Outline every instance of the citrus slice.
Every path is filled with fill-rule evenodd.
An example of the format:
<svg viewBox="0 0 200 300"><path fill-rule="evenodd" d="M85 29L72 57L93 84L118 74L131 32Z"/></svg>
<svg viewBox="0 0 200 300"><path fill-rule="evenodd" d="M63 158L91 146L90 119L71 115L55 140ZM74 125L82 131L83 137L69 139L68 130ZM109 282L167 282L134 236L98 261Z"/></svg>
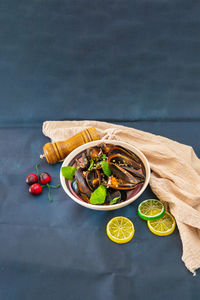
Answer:
<svg viewBox="0 0 200 300"><path fill-rule="evenodd" d="M150 230L153 233L160 236L165 236L170 235L174 231L176 224L174 217L168 212L165 212L164 216L156 220L148 220L147 223Z"/></svg>
<svg viewBox="0 0 200 300"><path fill-rule="evenodd" d="M135 230L133 224L128 218L120 216L118 217L116 217L110 220L107 225L106 230L108 236L112 241L120 244L129 242L132 238L134 235Z"/></svg>
<svg viewBox="0 0 200 300"><path fill-rule="evenodd" d="M141 202L138 207L138 214L140 217L141 218L145 220L155 220L160 218L164 215L165 211L165 208L162 202L158 200L154 199L149 199Z"/></svg>

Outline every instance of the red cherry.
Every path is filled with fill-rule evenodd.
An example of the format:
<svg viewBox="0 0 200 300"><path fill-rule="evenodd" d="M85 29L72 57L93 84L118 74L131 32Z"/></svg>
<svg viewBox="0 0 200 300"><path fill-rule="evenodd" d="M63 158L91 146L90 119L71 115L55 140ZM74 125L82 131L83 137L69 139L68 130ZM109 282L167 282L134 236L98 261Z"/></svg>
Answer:
<svg viewBox="0 0 200 300"><path fill-rule="evenodd" d="M30 193L34 195L38 195L42 193L42 188L40 184L39 183L35 183L29 187L29 193Z"/></svg>
<svg viewBox="0 0 200 300"><path fill-rule="evenodd" d="M31 185L37 182L38 182L38 176L36 174L32 173L28 175L25 180L27 181L25 182L29 185Z"/></svg>
<svg viewBox="0 0 200 300"><path fill-rule="evenodd" d="M42 172L39 176L39 180L42 185L44 185L48 184L51 180L51 176L46 172Z"/></svg>

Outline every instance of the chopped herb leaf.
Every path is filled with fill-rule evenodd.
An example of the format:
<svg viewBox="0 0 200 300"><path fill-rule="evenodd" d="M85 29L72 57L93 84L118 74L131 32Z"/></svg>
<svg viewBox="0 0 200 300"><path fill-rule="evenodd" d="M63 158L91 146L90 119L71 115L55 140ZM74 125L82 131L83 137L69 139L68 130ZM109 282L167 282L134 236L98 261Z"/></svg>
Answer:
<svg viewBox="0 0 200 300"><path fill-rule="evenodd" d="M104 173L108 178L110 176L112 172L111 172L108 162L105 161L101 161L101 163L102 169Z"/></svg>
<svg viewBox="0 0 200 300"><path fill-rule="evenodd" d="M110 201L110 205L115 204L120 197L118 197L120 196L116 197Z"/></svg>
<svg viewBox="0 0 200 300"><path fill-rule="evenodd" d="M72 166L65 166L67 167L62 167L61 171L63 176L68 180L72 180L74 179L75 171L76 173L76 168Z"/></svg>
<svg viewBox="0 0 200 300"><path fill-rule="evenodd" d="M106 154L102 154L101 158L102 160L106 160L107 158Z"/></svg>
<svg viewBox="0 0 200 300"><path fill-rule="evenodd" d="M91 193L90 202L92 204L97 204L95 205L102 204L105 202L107 191L106 187L105 187L102 185L100 185L97 189L96 188L92 194Z"/></svg>
<svg viewBox="0 0 200 300"><path fill-rule="evenodd" d="M91 170L93 168L94 164L94 160L92 159L90 159L90 165L88 169L89 170Z"/></svg>

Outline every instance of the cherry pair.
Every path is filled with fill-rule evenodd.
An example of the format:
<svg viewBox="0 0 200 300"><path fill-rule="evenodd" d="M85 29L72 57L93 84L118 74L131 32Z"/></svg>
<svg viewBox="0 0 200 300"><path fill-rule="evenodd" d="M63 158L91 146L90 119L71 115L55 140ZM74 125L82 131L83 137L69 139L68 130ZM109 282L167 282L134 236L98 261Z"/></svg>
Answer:
<svg viewBox="0 0 200 300"><path fill-rule="evenodd" d="M43 172L39 174L38 168L39 164L37 164L36 167L37 175L33 173L29 174L26 178L26 183L31 186L29 188L29 193L31 193L33 195L38 195L42 193L43 187L47 186L49 190L49 201L52 202L53 200L51 199L50 192L51 186L52 188L56 188L60 187L60 184L56 186L49 185L50 180L51 182L51 177L47 172ZM38 182L39 180L39 184Z"/></svg>
<svg viewBox="0 0 200 300"><path fill-rule="evenodd" d="M39 179L37 175L33 173L29 174L26 178L26 183L29 185L31 185L38 182L38 179L41 184L46 184L50 182L51 181L51 177L47 172L43 172L39 175Z"/></svg>

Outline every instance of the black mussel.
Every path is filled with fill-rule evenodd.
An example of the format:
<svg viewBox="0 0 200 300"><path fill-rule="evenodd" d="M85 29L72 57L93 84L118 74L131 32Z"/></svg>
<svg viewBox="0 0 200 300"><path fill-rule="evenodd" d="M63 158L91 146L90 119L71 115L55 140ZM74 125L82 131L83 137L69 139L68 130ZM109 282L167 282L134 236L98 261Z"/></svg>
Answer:
<svg viewBox="0 0 200 300"><path fill-rule="evenodd" d="M104 174L102 170L100 170L101 184L106 184L108 180L108 177Z"/></svg>
<svg viewBox="0 0 200 300"><path fill-rule="evenodd" d="M133 175L124 169L120 166L116 164L112 163L110 163L109 166L112 172L112 174L120 180L123 180L124 182L136 185L140 182L139 178L134 177Z"/></svg>
<svg viewBox="0 0 200 300"><path fill-rule="evenodd" d="M131 158L127 156L120 154L112 154L114 155L109 155L108 158L108 162L110 163L114 163L120 165L118 164L126 166L131 166L136 169L140 169L141 167L141 165L137 162Z"/></svg>
<svg viewBox="0 0 200 300"><path fill-rule="evenodd" d="M104 149L105 149L107 145L103 142L99 144L96 146L100 148L103 150L104 153Z"/></svg>
<svg viewBox="0 0 200 300"><path fill-rule="evenodd" d="M81 193L87 195L88 199L91 195L91 191L88 186L85 178L83 174L83 170L82 172L81 169L77 169L75 173L75 178L77 182L78 187Z"/></svg>
<svg viewBox="0 0 200 300"><path fill-rule="evenodd" d="M76 159L77 168L86 169L89 165L89 161L87 157L86 158L86 154L84 151L79 159Z"/></svg>
<svg viewBox="0 0 200 300"><path fill-rule="evenodd" d="M101 177L100 170L96 169L94 169L92 170L87 172L86 175L86 181L91 191L92 191L98 187L101 183Z"/></svg>
<svg viewBox="0 0 200 300"><path fill-rule="evenodd" d="M102 143L97 146L101 147L102 150L104 154L108 154L112 149L114 146L114 145Z"/></svg>
<svg viewBox="0 0 200 300"><path fill-rule="evenodd" d="M108 179L107 183L102 183L102 185L103 185L110 188L117 190L129 190L133 189L138 185L133 183L127 182L125 180L117 178L113 176L110 176Z"/></svg>
<svg viewBox="0 0 200 300"><path fill-rule="evenodd" d="M121 201L125 201L127 198L127 192L123 190L120 190L121 194Z"/></svg>
<svg viewBox="0 0 200 300"><path fill-rule="evenodd" d="M74 179L73 180L71 183L72 190L77 194L81 193L80 192L78 186L77 181L78 180Z"/></svg>
<svg viewBox="0 0 200 300"><path fill-rule="evenodd" d="M110 189L110 187L107 191L106 201L109 203L114 200L115 200L115 203L118 203L126 200L127 196L126 192L122 190L118 190Z"/></svg>
<svg viewBox="0 0 200 300"><path fill-rule="evenodd" d="M90 203L90 196L87 195L89 194L80 193L80 196L85 202Z"/></svg>
<svg viewBox="0 0 200 300"><path fill-rule="evenodd" d="M108 189L107 192L106 200L107 202L111 202L112 200L116 199L116 203L121 201L121 192L118 190Z"/></svg>
<svg viewBox="0 0 200 300"><path fill-rule="evenodd" d="M101 148L102 147L99 147L95 146L97 147L92 147L88 149L87 150L87 156L92 159L95 160L97 160L102 156L103 152Z"/></svg>
<svg viewBox="0 0 200 300"><path fill-rule="evenodd" d="M144 174L143 174L140 172L131 167L122 166L122 168L126 170L130 173L137 177L141 178L141 179L145 180L145 178Z"/></svg>
<svg viewBox="0 0 200 300"><path fill-rule="evenodd" d="M114 148L113 146L109 152L109 155L120 154L124 156L128 157L132 159L138 163L140 162L139 158L133 153L129 150L123 148L119 146L114 146Z"/></svg>

